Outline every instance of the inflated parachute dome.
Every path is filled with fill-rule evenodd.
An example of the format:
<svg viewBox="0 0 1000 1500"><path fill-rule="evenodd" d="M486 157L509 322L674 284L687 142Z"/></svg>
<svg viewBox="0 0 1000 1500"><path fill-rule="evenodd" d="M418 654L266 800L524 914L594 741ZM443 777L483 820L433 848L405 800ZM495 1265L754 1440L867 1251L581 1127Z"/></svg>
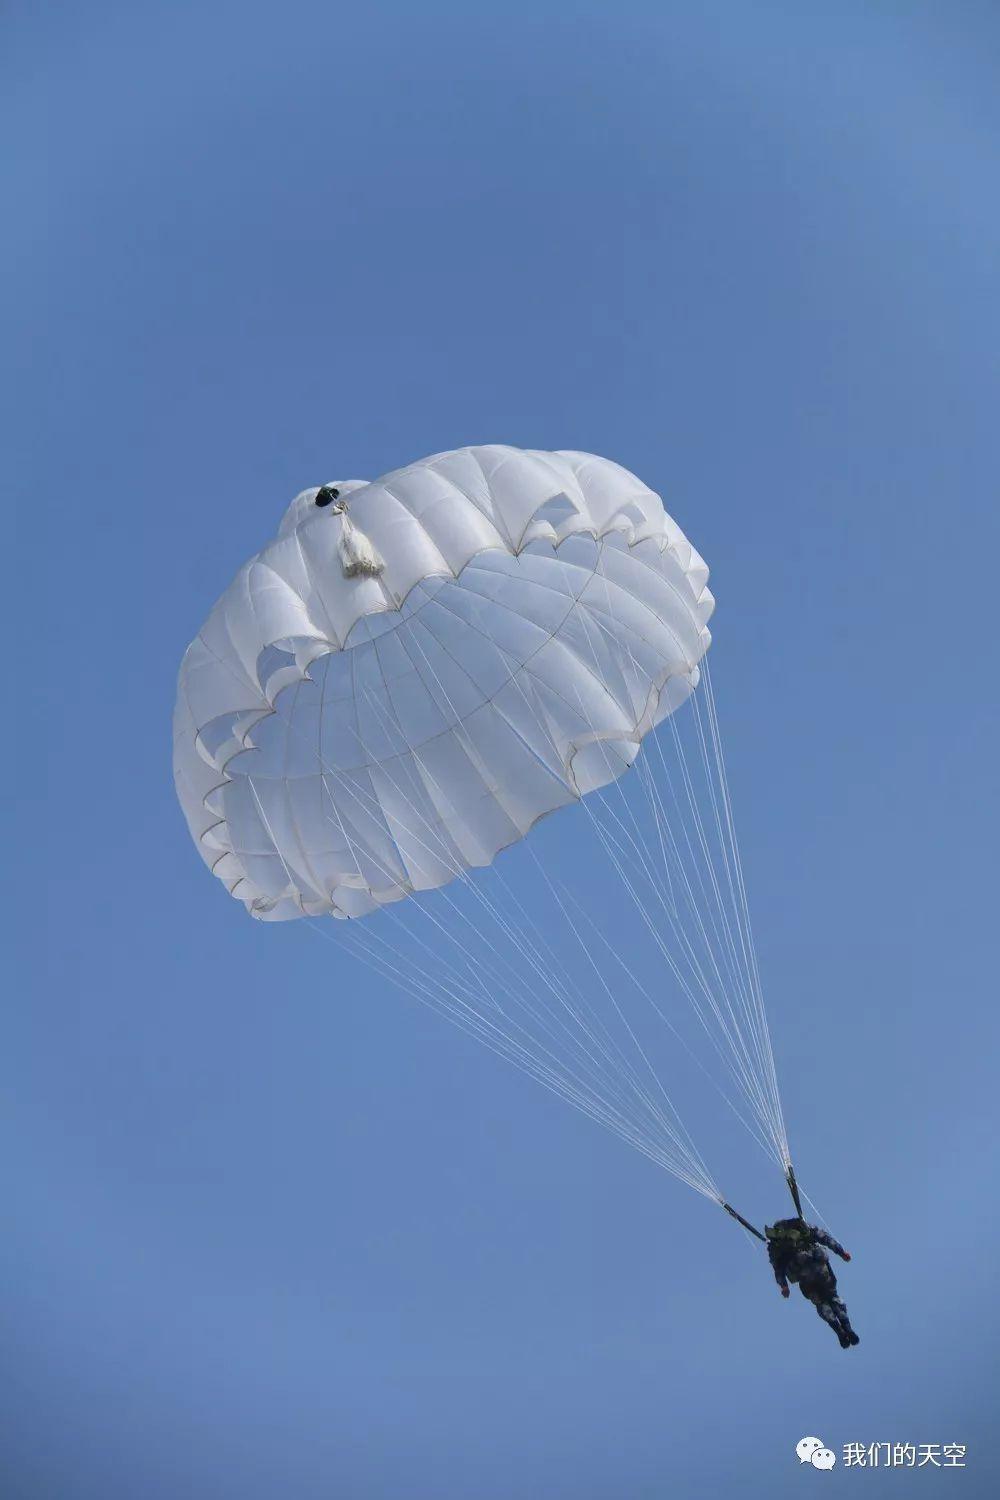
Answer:
<svg viewBox="0 0 1000 1500"><path fill-rule="evenodd" d="M545 452L488 444L437 454L372 481L337 481L301 492L290 504L275 538L243 566L188 649L179 674L174 737L175 784L193 838L206 864L253 916L270 920L320 915L357 917L490 863L545 815L617 779L631 764L643 737L687 698L697 683L714 603L705 564L650 488L616 462L578 451Z"/></svg>

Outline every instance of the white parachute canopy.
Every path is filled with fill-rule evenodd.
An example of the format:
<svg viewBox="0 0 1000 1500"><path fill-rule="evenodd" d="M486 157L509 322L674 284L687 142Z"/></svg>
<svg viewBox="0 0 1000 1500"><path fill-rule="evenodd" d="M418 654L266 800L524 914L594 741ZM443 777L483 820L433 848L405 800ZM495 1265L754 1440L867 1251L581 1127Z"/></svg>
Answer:
<svg viewBox="0 0 1000 1500"><path fill-rule="evenodd" d="M546 813L579 802L591 818L599 845L728 1074L729 1102L762 1145L787 1169L789 1161L710 684L707 680L684 717L697 738L690 758L673 716L699 686L713 604L706 566L651 489L617 463L585 453L527 451L491 445L440 453L373 481L334 481L296 496L274 540L242 568L185 654L179 676L174 735L175 783L191 834L206 864L253 916L264 919L384 917L349 927L345 943L374 967L710 1197L722 1198L665 1093L638 1028L619 999L623 986L675 1033L668 1003L647 993L620 952L579 915L575 898L541 870L552 908L544 918L492 869L488 878L469 874L524 838ZM567 924L586 959L589 983L576 983L551 954L551 921ZM618 783L639 756L634 781L642 807ZM673 772L656 727L669 719ZM445 887L454 884L470 894L464 907Z"/></svg>

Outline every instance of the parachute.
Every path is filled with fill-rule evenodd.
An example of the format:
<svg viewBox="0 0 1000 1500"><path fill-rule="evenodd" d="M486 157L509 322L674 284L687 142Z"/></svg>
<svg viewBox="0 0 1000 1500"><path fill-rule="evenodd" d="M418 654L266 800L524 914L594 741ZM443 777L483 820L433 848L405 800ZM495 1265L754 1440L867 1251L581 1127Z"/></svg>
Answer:
<svg viewBox="0 0 1000 1500"><path fill-rule="evenodd" d="M690 1050L671 1008L680 992L724 1073L724 1095L761 1147L792 1173L707 662L713 601L706 565L652 490L616 462L578 451L543 452L490 444L441 453L369 482L336 480L301 492L290 504L275 538L239 571L183 657L173 728L175 783L191 835L206 865L253 917L266 921L333 917L349 951L705 1195L727 1206L663 1086L644 1029L650 1020ZM671 975L670 998L650 991L608 934L588 919L574 890L538 862L536 824L564 807L589 818L609 871ZM529 893L498 856L523 844L534 883ZM582 972L573 972L554 950L553 922L580 948Z"/></svg>

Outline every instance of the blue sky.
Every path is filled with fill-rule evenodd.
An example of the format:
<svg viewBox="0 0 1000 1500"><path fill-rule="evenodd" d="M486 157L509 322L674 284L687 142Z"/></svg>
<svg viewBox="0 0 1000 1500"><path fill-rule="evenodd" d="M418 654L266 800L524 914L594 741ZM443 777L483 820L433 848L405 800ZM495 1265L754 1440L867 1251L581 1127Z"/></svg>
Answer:
<svg viewBox="0 0 1000 1500"><path fill-rule="evenodd" d="M10 5L4 18L5 284L15 560L6 585L14 969L3 1046L5 1385L2 1492L13 1500L329 1499L640 1500L731 1491L774 1498L820 1483L880 1493L897 1476L801 1473L796 1439L967 1443L965 1472L919 1471L923 1491L992 1493L996 1335L996 646L1000 16L991 4L744 3L238 5ZM785 1107L801 1178L855 1258L840 1282L865 1342L847 1357L802 1303L782 1304L761 1259L717 1210L305 932L255 925L205 872L190 845L170 782L170 711L179 656L233 571L269 537L294 492L331 474L372 476L430 451L487 441L590 449L622 461L654 487L709 561L718 602L713 659ZM698 1141L719 1178L758 1222L784 1209L781 1181L750 1162L725 1112L706 1110ZM588 857L572 811L548 828L567 862Z"/></svg>

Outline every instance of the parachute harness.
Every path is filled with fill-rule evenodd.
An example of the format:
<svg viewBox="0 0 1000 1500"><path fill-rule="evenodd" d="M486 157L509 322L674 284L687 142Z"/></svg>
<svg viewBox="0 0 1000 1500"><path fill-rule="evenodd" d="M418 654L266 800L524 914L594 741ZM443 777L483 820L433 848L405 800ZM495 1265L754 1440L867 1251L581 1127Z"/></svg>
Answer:
<svg viewBox="0 0 1000 1500"><path fill-rule="evenodd" d="M793 1166L789 1162L786 1172L786 1181L795 1205L797 1216L801 1221L804 1217L800 1199L800 1194ZM743 1228L763 1242L767 1244L767 1236L763 1234L751 1224L727 1202L720 1199L721 1205Z"/></svg>

